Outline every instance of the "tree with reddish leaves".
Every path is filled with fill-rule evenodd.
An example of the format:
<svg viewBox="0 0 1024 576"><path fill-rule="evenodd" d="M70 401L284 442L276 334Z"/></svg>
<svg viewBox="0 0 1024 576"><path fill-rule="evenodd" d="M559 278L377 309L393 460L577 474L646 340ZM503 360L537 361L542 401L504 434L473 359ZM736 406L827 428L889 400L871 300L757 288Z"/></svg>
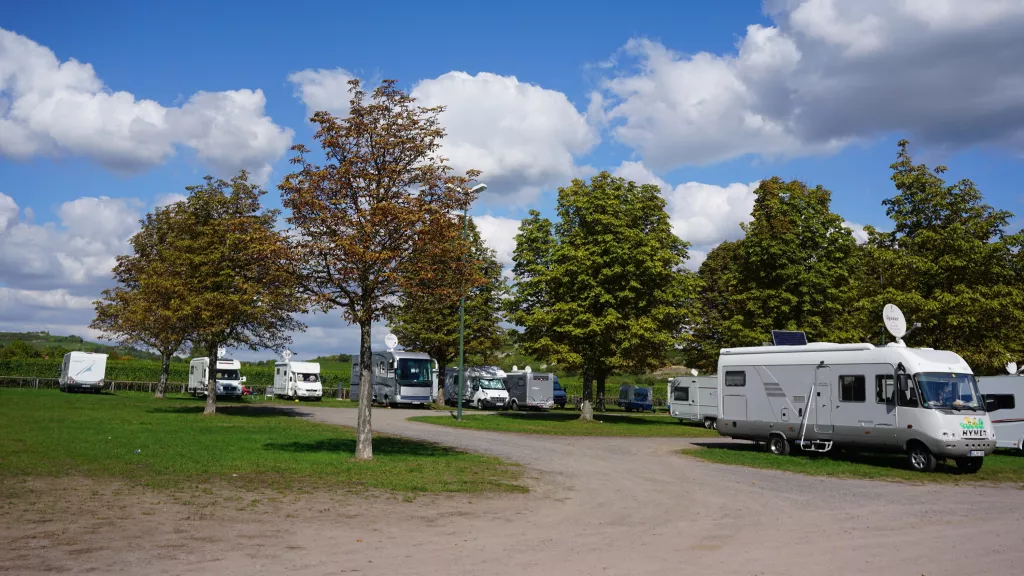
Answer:
<svg viewBox="0 0 1024 576"><path fill-rule="evenodd" d="M384 318L396 304L402 289L402 277L420 234L439 218L447 219L469 207L475 196L469 185L480 172L456 175L439 152L445 132L438 119L444 107L421 108L391 80L386 80L371 93L364 91L359 80L351 80L349 115L340 118L321 110L310 118L318 127L315 137L326 159L319 165L308 159L310 152L304 145L293 146L295 171L280 183L283 205L292 212L288 220L293 228L293 246L301 264L303 291L322 312L340 308L344 319L360 327L360 389L355 459L372 460L371 397L371 325Z"/></svg>

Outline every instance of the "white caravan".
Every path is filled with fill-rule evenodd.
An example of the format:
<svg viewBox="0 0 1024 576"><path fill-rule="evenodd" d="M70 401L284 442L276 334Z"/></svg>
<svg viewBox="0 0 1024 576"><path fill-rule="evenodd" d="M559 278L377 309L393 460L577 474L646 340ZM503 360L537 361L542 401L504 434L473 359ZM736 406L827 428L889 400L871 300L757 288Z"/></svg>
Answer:
<svg viewBox="0 0 1024 576"><path fill-rule="evenodd" d="M231 397L240 398L242 394L242 384L246 381L245 377L240 375L241 363L235 360L219 358L216 363L217 367L215 375L216 387L216 396L221 397ZM209 361L208 356L191 359L187 388L187 392L196 397L205 397L208 392L207 388L209 375L208 371Z"/></svg>
<svg viewBox="0 0 1024 576"><path fill-rule="evenodd" d="M313 399L318 401L322 400L323 392L320 374L320 364L315 362L289 361L275 362L274 382L273 387L274 395L294 399Z"/></svg>
<svg viewBox="0 0 1024 576"><path fill-rule="evenodd" d="M1020 396L1024 401L1024 374L980 378L978 383L981 393L986 400L989 410L992 423L998 437L996 448L1004 448L1024 450L1024 406L1016 404L1016 397Z"/></svg>
<svg viewBox="0 0 1024 576"><path fill-rule="evenodd" d="M507 375L499 366L473 366L466 367L463 388L463 406L471 406L480 409L503 409L508 405L509 395L506 390L504 381ZM445 394L445 404L449 406L456 406L458 401L458 368L446 369L444 390Z"/></svg>
<svg viewBox="0 0 1024 576"><path fill-rule="evenodd" d="M100 392L104 386L105 369L107 354L74 351L66 354L63 358L59 379L59 390L67 392L74 390L88 390Z"/></svg>
<svg viewBox="0 0 1024 576"><path fill-rule="evenodd" d="M668 407L670 415L680 420L688 420L702 422L707 429L715 429L718 413L718 381L717 376L711 376L684 376L671 379L669 383Z"/></svg>

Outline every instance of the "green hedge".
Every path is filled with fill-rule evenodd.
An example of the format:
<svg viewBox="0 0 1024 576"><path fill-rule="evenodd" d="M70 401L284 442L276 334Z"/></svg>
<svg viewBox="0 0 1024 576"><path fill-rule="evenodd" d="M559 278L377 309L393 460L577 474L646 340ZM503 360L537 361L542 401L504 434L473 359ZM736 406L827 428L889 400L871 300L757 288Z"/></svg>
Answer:
<svg viewBox="0 0 1024 576"><path fill-rule="evenodd" d="M161 366L159 361L133 360L107 360L105 379L111 381L155 382L159 380ZM62 359L22 359L0 360L0 377L58 378ZM262 388L273 384L274 366L252 366L243 364L241 372L247 379L246 385ZM340 369L322 370L321 377L325 387L348 386L350 371L347 364ZM169 382L185 383L188 377L188 363L174 362L170 364Z"/></svg>

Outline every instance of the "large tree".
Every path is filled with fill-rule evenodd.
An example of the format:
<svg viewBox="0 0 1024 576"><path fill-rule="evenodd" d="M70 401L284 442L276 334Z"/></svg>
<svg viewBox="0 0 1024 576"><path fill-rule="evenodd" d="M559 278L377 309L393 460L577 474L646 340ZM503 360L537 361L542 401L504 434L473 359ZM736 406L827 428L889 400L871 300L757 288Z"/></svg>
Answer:
<svg viewBox="0 0 1024 576"><path fill-rule="evenodd" d="M470 355L489 356L502 345L504 338L501 310L507 285L495 253L484 244L474 221L470 218L466 224L466 238L462 237L462 217L455 219L437 219L435 225L438 230L425 231L419 235L409 260L405 265L398 305L388 317L392 330L405 347L425 352L437 361L442 379L448 365L457 357L459 344L459 315L460 299L465 295L465 354Z"/></svg>
<svg viewBox="0 0 1024 576"><path fill-rule="evenodd" d="M698 273L702 283L699 309L688 356L695 366L704 370L714 370L720 348L738 346L756 346L769 341L772 329L806 331L810 340L840 342L860 339L861 333L849 323L850 307L854 304L857 293L854 280L858 278L859 252L851 231L843 225L843 218L831 211L831 193L821 186L811 188L799 181L784 182L776 177L761 182L756 191L751 223L742 225L745 235L741 240L723 243L710 252Z"/></svg>
<svg viewBox="0 0 1024 576"><path fill-rule="evenodd" d="M207 350L210 365L205 414L216 412L216 372L217 352L220 347L280 349L291 341L291 332L305 328L294 316L306 310L304 297L299 293L299 272L284 234L276 228L278 211L261 209L260 199L265 193L260 187L248 181L248 175L243 171L229 182L207 176L204 184L187 187L189 197L173 207L173 230L163 248L174 257L173 263L168 272L179 277L186 300L178 306L189 320L189 339Z"/></svg>
<svg viewBox="0 0 1024 576"><path fill-rule="evenodd" d="M96 316L90 327L102 331L105 337L129 345L141 345L156 351L161 356L161 370L155 396L160 399L164 396L171 360L174 355L182 351L190 334L189 317L185 305L189 298L185 278L174 267L179 255L174 254L175 215L176 205L156 209L141 221L141 229L131 238L132 254L118 256L113 272L117 286L103 291L101 300L95 302Z"/></svg>
<svg viewBox="0 0 1024 576"><path fill-rule="evenodd" d="M294 146L296 172L288 175L280 185L283 203L292 213L288 220L295 230L294 245L301 262L304 291L323 312L340 307L344 318L360 327L360 389L355 459L372 460L371 399L371 327L393 308L401 291L401 273L421 230L435 218L447 218L467 208L475 197L468 185L479 173L471 170L464 176L454 175L439 151L445 132L438 119L444 107L423 108L416 105L414 99L399 89L394 80L386 80L369 95L362 89L359 80L350 81L351 99L347 116L337 117L321 110L311 117L318 127L315 137L323 151L325 164L316 164L307 157L309 150L303 145Z"/></svg>
<svg viewBox="0 0 1024 576"><path fill-rule="evenodd" d="M949 185L942 177L947 167L913 164L907 140L899 141L898 157L891 167L896 194L883 202L894 228L889 233L870 229L863 289L865 296L857 307L860 329L878 335L879 314L885 303L893 302L902 308L909 321L923 324L907 338L911 344L959 352L978 372L998 373L1006 361L1024 359L1024 272L1022 251L1024 232L1008 233L1012 213L989 206L973 182L965 178Z"/></svg>
<svg viewBox="0 0 1024 576"><path fill-rule="evenodd" d="M664 363L667 352L682 339L695 286L692 275L683 266L688 256L688 245L673 234L664 202L656 185L642 185L602 172L588 182L578 179L559 191L558 208L559 221L555 226L535 212L521 224L515 256L515 294L510 303L511 320L525 329L520 337L524 350L582 372L584 388L584 419L592 419L590 404L595 380L602 394L606 378L615 371L642 372Z"/></svg>

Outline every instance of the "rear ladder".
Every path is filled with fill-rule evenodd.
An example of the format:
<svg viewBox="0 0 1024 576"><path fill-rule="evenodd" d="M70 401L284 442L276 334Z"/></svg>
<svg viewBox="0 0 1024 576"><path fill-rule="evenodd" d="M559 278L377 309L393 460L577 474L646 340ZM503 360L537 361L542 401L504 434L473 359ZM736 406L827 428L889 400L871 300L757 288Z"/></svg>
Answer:
<svg viewBox="0 0 1024 576"><path fill-rule="evenodd" d="M799 441L797 443L798 447L805 451L816 452L828 452L833 447L833 441L813 440L806 440L805 436L807 424L810 414L810 409L814 396L816 388L816 381L812 385L806 401L801 426L801 432Z"/></svg>

